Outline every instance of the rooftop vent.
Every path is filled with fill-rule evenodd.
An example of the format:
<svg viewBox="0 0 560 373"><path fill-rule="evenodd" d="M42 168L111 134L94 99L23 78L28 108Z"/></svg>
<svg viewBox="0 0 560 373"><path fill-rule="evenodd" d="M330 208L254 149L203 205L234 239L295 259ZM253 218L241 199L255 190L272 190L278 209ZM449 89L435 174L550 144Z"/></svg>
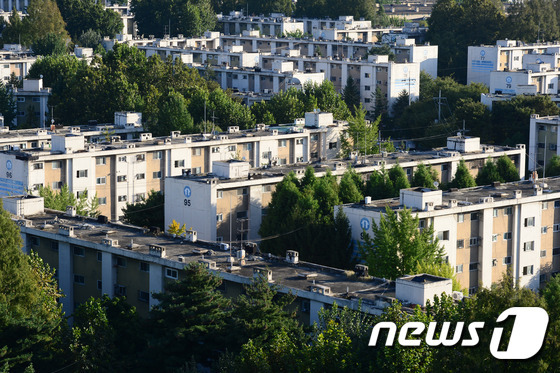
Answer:
<svg viewBox="0 0 560 373"><path fill-rule="evenodd" d="M291 250L287 250L286 253L286 262L293 264L298 264L299 260L299 252Z"/></svg>
<svg viewBox="0 0 560 373"><path fill-rule="evenodd" d="M74 228L73 226L63 225L59 225L59 229L58 232L59 234L64 236L73 237L74 235Z"/></svg>
<svg viewBox="0 0 560 373"><path fill-rule="evenodd" d="M258 278L263 275L268 282L273 282L272 277L272 270L268 269L269 268L258 267L254 267L253 270L253 278Z"/></svg>
<svg viewBox="0 0 560 373"><path fill-rule="evenodd" d="M331 295L331 291L330 287L322 285L316 284L314 284L309 287L310 291L316 293L324 295Z"/></svg>
<svg viewBox="0 0 560 373"><path fill-rule="evenodd" d="M358 277L362 277L369 276L369 271L368 266L361 264L357 264L355 267L355 272Z"/></svg>
<svg viewBox="0 0 560 373"><path fill-rule="evenodd" d="M156 257L165 258L166 256L166 251L165 247L157 245L152 245L154 244L150 245L149 246L149 255L156 256Z"/></svg>

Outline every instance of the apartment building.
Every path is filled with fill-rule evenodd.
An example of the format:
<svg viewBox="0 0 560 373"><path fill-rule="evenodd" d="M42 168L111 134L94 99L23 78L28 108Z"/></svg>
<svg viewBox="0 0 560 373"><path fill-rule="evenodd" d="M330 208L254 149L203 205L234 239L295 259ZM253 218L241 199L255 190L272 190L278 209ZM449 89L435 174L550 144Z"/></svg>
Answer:
<svg viewBox="0 0 560 373"><path fill-rule="evenodd" d="M537 114L531 114L530 127L528 161L528 168L530 171L539 170L543 170L554 155L560 155L559 149L560 137L559 136L560 116L544 116L542 117Z"/></svg>
<svg viewBox="0 0 560 373"><path fill-rule="evenodd" d="M227 297L235 297L243 293L243 286L262 274L271 282L279 286L278 292L295 294L296 299L290 308L298 311L299 320L308 326L317 321L320 309L334 304L372 314L379 314L397 298L407 305L411 303L423 305L436 294L446 293L451 295L451 280L429 275L420 275L414 282L412 277L406 277L395 282L369 277L365 266L357 266L354 276L349 277L347 271L324 267L306 262L295 251L287 251L285 258L259 256L255 245L250 244L239 250L225 251L218 246L198 241L196 232L190 231L186 239L152 235L140 228L115 224L102 224L96 220L77 217L72 209L65 213L43 209L43 198L31 197L3 197L5 208L13 214L14 221L19 225L24 244L22 249L26 253L34 251L55 270L58 284L65 296L61 300L65 314L71 316L77 306L91 297L110 296L125 296L127 301L137 309L140 315L146 317L151 307L158 303L152 294L162 292L166 283L183 278L184 274L181 270L190 263L203 263L210 271L224 279L220 289Z"/></svg>
<svg viewBox="0 0 560 373"><path fill-rule="evenodd" d="M404 208L412 209L412 213L420 219L420 229L433 225L436 235L445 251L445 259L454 269L461 286L473 293L480 287L487 287L500 280L507 269L511 269L514 279L524 286L536 291L553 275L560 271L560 178L550 178L537 181L527 181L464 189L452 192L417 188L401 190L400 198L373 201L367 197L364 203L339 206L349 218L354 242L363 242L362 233L372 234L372 222L378 223L387 206L397 213Z"/></svg>
<svg viewBox="0 0 560 373"><path fill-rule="evenodd" d="M37 58L28 50L24 50L20 44L4 44L3 48L0 52L0 78L5 83L9 80L12 74L16 77L21 80L27 76L30 68Z"/></svg>
<svg viewBox="0 0 560 373"><path fill-rule="evenodd" d="M269 17L257 16L243 16L243 12L233 11L228 15L218 14L217 19L224 33L229 35L236 34L240 34L245 30L257 30L264 35L273 36L280 36L289 33L298 32L305 33L304 27L304 23L278 13L272 13Z"/></svg>
<svg viewBox="0 0 560 373"><path fill-rule="evenodd" d="M170 137L154 138L148 133L140 134L140 139L123 141L119 136L111 136L111 142L86 143L84 134L76 132L68 134L51 134L51 149L15 149L0 152L0 196L20 194L26 191L35 191L41 186L49 186L56 190L67 184L70 190L78 196L86 191L90 196L97 193L101 214L115 220L122 216L122 209L128 203L139 202L150 190L163 191L163 180L167 177L181 175L185 169L195 174L212 172L212 161L241 159L249 162L252 167L309 162L336 157L340 150L339 138L346 127L346 122L333 121L331 113L306 113L306 118L297 125L278 127L267 127L261 124L254 130L240 132L238 127L229 127L228 132L217 135L182 135L178 132L173 132Z"/></svg>
<svg viewBox="0 0 560 373"><path fill-rule="evenodd" d="M43 87L43 80L42 79L24 79L22 88L14 87L12 90L13 96L16 103L16 111L17 115L14 119L14 127L26 125L30 127L36 127L45 128L48 111L48 98L52 93L50 88Z"/></svg>
<svg viewBox="0 0 560 373"><path fill-rule="evenodd" d="M292 170L299 179L304 176L307 165L297 165L259 169L251 169L247 162L234 160L230 161L214 162L212 174L204 175L194 175L185 173L180 176L166 178L165 183L166 200L165 205L165 227L174 220L197 231L200 239L208 241L228 243L259 239L258 231L277 184ZM525 175L525 145L514 148L495 148L481 145L478 138L450 137L447 149L441 149L428 152L419 152L382 154L369 156L364 163L364 158L356 158L349 160L333 160L314 164L314 170L317 177L324 176L328 170L339 179L350 166L366 180L373 171L391 168L396 162L403 168L410 179L419 164L430 165L438 173L440 182L450 182L453 178L460 161L464 160L472 175L476 176L488 158L495 159L503 155L509 156L518 168L522 179Z"/></svg>
<svg viewBox="0 0 560 373"><path fill-rule="evenodd" d="M560 63L560 46L557 42L553 43L524 43L520 41L512 40L498 40L495 45L468 46L467 74L467 83L476 82L482 83L490 87L492 72L514 72L520 70L532 71L542 73L541 69L534 65L547 64L546 70L558 70ZM508 76L496 75L496 80L505 80L499 87L509 90L513 89L513 74L510 82L505 81ZM503 91L503 93L512 93L507 91ZM495 93L491 89L490 93Z"/></svg>

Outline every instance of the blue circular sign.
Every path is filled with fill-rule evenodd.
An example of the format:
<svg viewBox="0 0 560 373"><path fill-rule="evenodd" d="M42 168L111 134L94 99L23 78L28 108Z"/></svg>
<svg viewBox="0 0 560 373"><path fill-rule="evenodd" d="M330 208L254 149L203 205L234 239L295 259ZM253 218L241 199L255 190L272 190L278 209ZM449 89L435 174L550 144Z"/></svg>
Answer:
<svg viewBox="0 0 560 373"><path fill-rule="evenodd" d="M509 77L506 77L506 83L510 84L512 81L512 80L511 76L507 76Z"/></svg>
<svg viewBox="0 0 560 373"><path fill-rule="evenodd" d="M191 193L191 188L188 186L186 186L183 191L184 195L186 198L190 198L192 191Z"/></svg>
<svg viewBox="0 0 560 373"><path fill-rule="evenodd" d="M536 61L537 64L540 64L544 62L539 58L537 58Z"/></svg>
<svg viewBox="0 0 560 373"><path fill-rule="evenodd" d="M12 168L12 164L11 160L7 160L6 163L6 168L9 170L13 169Z"/></svg>
<svg viewBox="0 0 560 373"><path fill-rule="evenodd" d="M370 223L368 219L366 218L362 218L360 222L360 224L361 228L365 230L369 230L370 226Z"/></svg>
<svg viewBox="0 0 560 373"><path fill-rule="evenodd" d="M480 53L481 56L485 56L485 50L481 50Z"/></svg>
<svg viewBox="0 0 560 373"><path fill-rule="evenodd" d="M404 67L403 70L404 73L407 73L408 72L408 68L406 67Z"/></svg>

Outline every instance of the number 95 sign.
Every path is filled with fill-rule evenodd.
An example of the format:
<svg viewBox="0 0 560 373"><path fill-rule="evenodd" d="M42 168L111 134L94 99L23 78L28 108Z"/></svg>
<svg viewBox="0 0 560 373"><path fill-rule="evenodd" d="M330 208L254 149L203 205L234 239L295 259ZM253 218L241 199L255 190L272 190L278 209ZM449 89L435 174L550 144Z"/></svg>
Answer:
<svg viewBox="0 0 560 373"><path fill-rule="evenodd" d="M191 202L190 198L192 194L191 188L189 186L185 186L183 190L183 193L186 198L184 200L184 206L191 206Z"/></svg>

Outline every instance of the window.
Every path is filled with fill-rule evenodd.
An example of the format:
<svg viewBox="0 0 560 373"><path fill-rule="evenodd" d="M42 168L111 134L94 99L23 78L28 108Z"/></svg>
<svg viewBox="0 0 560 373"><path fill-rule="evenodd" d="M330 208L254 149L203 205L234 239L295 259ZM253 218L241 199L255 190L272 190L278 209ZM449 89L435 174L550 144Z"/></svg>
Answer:
<svg viewBox="0 0 560 373"><path fill-rule="evenodd" d="M96 157L96 165L106 165L106 158L104 157Z"/></svg>
<svg viewBox="0 0 560 373"><path fill-rule="evenodd" d="M553 256L560 255L560 248L553 248Z"/></svg>
<svg viewBox="0 0 560 373"><path fill-rule="evenodd" d="M252 149L252 144L250 143L247 143L243 144L243 150L246 151L251 151ZM297 144L297 139L296 142Z"/></svg>
<svg viewBox="0 0 560 373"><path fill-rule="evenodd" d="M140 174L136 174L136 178L137 180L141 180L145 179L145 174L143 173L138 173Z"/></svg>
<svg viewBox="0 0 560 373"><path fill-rule="evenodd" d="M85 251L83 247L74 246L73 249L73 251L74 255L82 257L86 256L85 255Z"/></svg>
<svg viewBox="0 0 560 373"><path fill-rule="evenodd" d="M248 193L248 188L241 188L237 189L237 195L239 196L243 195L247 195Z"/></svg>
<svg viewBox="0 0 560 373"><path fill-rule="evenodd" d="M471 213L471 221L479 220L478 219L478 214L476 211L475 213Z"/></svg>
<svg viewBox="0 0 560 373"><path fill-rule="evenodd" d="M287 145L287 140L278 140L278 147L286 147Z"/></svg>
<svg viewBox="0 0 560 373"><path fill-rule="evenodd" d="M28 236L29 240L31 244L31 245L38 246L39 244L39 238L34 236Z"/></svg>
<svg viewBox="0 0 560 373"><path fill-rule="evenodd" d="M125 156L119 156L118 158L118 162L125 162L127 161L127 157Z"/></svg>
<svg viewBox="0 0 560 373"><path fill-rule="evenodd" d="M183 160L176 160L174 163L174 167L177 168L186 166L185 165L185 161Z"/></svg>
<svg viewBox="0 0 560 373"><path fill-rule="evenodd" d="M478 244L478 237L471 237L469 242L470 246L474 246Z"/></svg>
<svg viewBox="0 0 560 373"><path fill-rule="evenodd" d="M364 101L366 103L371 103L371 99L369 98L365 98Z"/></svg>
<svg viewBox="0 0 560 373"><path fill-rule="evenodd" d="M546 257L546 250L541 250L540 252L540 256L541 258Z"/></svg>
<svg viewBox="0 0 560 373"><path fill-rule="evenodd" d="M461 264L456 266L455 267L455 272L458 273L462 273L463 271L463 264Z"/></svg>
<svg viewBox="0 0 560 373"><path fill-rule="evenodd" d="M216 153L220 152L220 147L212 147L211 150L212 153Z"/></svg>
<svg viewBox="0 0 560 373"><path fill-rule="evenodd" d="M530 218L525 218L524 222L524 226L527 227L531 227L535 225L535 218L533 217L528 217Z"/></svg>
<svg viewBox="0 0 560 373"><path fill-rule="evenodd" d="M98 200L99 205L106 205L107 203L107 197L99 197Z"/></svg>
<svg viewBox="0 0 560 373"><path fill-rule="evenodd" d="M126 202L127 200L127 196L125 195L120 195L122 196L118 196L118 202Z"/></svg>
<svg viewBox="0 0 560 373"><path fill-rule="evenodd" d="M560 208L560 200L556 201L554 203L554 208Z"/></svg>
<svg viewBox="0 0 560 373"><path fill-rule="evenodd" d="M33 165L33 169L35 170L39 170L43 169L43 163L36 163L34 164Z"/></svg>
<svg viewBox="0 0 560 373"><path fill-rule="evenodd" d="M120 175L118 176L117 177L117 182L126 182L127 180L127 176L125 175Z"/></svg>
<svg viewBox="0 0 560 373"><path fill-rule="evenodd" d="M149 293L144 291L139 290L138 293L138 300L142 302L149 302Z"/></svg>
<svg viewBox="0 0 560 373"><path fill-rule="evenodd" d="M141 202L143 201L145 197L145 193L139 193L134 195L135 199L134 197L136 203Z"/></svg>
<svg viewBox="0 0 560 373"><path fill-rule="evenodd" d="M510 232L505 232L503 236L503 239L506 240L511 240L512 237L512 233Z"/></svg>
<svg viewBox="0 0 560 373"><path fill-rule="evenodd" d="M539 276L539 280L542 284L542 282L546 282L547 275L546 274L542 274Z"/></svg>
<svg viewBox="0 0 560 373"><path fill-rule="evenodd" d="M137 162L141 162L145 160L145 154L139 154L137 155L136 156L136 160Z"/></svg>
<svg viewBox="0 0 560 373"><path fill-rule="evenodd" d="M162 172L160 171L156 171L154 172L153 173L153 179L161 179L162 175Z"/></svg>
<svg viewBox="0 0 560 373"><path fill-rule="evenodd" d="M497 242L498 240L498 234L493 234L492 237L492 242Z"/></svg>
<svg viewBox="0 0 560 373"><path fill-rule="evenodd" d="M58 241L51 241L51 250L56 251L60 250L59 249L59 245Z"/></svg>
<svg viewBox="0 0 560 373"><path fill-rule="evenodd" d="M503 264L506 265L510 265L511 263L511 257L509 256L505 257L503 259Z"/></svg>
<svg viewBox="0 0 560 373"><path fill-rule="evenodd" d="M329 149L337 149L337 142L330 142L329 145Z"/></svg>
<svg viewBox="0 0 560 373"><path fill-rule="evenodd" d="M365 91L370 91L371 90L371 86L367 86L367 85L364 87Z"/></svg>
<svg viewBox="0 0 560 373"><path fill-rule="evenodd" d="M457 240L457 248L459 249L464 248L464 239L460 239L462 240Z"/></svg>
<svg viewBox="0 0 560 373"><path fill-rule="evenodd" d="M247 218L248 214L247 215L247 211L239 211L238 213L237 211L236 218L239 219L243 219Z"/></svg>
<svg viewBox="0 0 560 373"><path fill-rule="evenodd" d="M437 237L440 240L449 240L449 232L448 230L446 231L442 231L438 232Z"/></svg>
<svg viewBox="0 0 560 373"><path fill-rule="evenodd" d="M512 215L512 208L511 206L509 207L504 208L504 215Z"/></svg>
<svg viewBox="0 0 560 373"><path fill-rule="evenodd" d="M154 160L158 160L162 159L163 153L162 151L155 151L153 154L153 158Z"/></svg>
<svg viewBox="0 0 560 373"><path fill-rule="evenodd" d="M419 220L419 229L424 229L425 227L425 223L426 223L424 219L420 219L422 220Z"/></svg>
<svg viewBox="0 0 560 373"><path fill-rule="evenodd" d="M61 189L61 188L63 185L64 184L60 181L56 181L52 183L52 189Z"/></svg>
<svg viewBox="0 0 560 373"><path fill-rule="evenodd" d="M88 171L87 169L85 170L78 170L77 172L77 176L75 177L79 178L83 178L88 177Z"/></svg>
<svg viewBox="0 0 560 373"><path fill-rule="evenodd" d="M494 208L493 211L493 217L495 218L499 216L499 210L496 208Z"/></svg>
<svg viewBox="0 0 560 373"><path fill-rule="evenodd" d="M304 139L300 138L301 139L296 139L296 145L300 145L304 143Z"/></svg>
<svg viewBox="0 0 560 373"><path fill-rule="evenodd" d="M554 224L553 227L553 232L559 232L560 230L560 224Z"/></svg>
<svg viewBox="0 0 560 373"><path fill-rule="evenodd" d="M202 171L201 167L196 167L191 169L191 173L195 175L198 174L200 174Z"/></svg>
<svg viewBox="0 0 560 373"><path fill-rule="evenodd" d="M217 191L217 199L219 199L223 198L223 191Z"/></svg>
<svg viewBox="0 0 560 373"><path fill-rule="evenodd" d="M524 243L523 251L534 251L534 241L529 241Z"/></svg>
<svg viewBox="0 0 560 373"><path fill-rule="evenodd" d="M528 265L530 266L524 266L523 269L523 273L524 277L526 275L532 275L533 273L533 265Z"/></svg>
<svg viewBox="0 0 560 373"><path fill-rule="evenodd" d="M469 266L469 271L474 271L478 270L478 263L476 262L474 263L470 263Z"/></svg>
<svg viewBox="0 0 560 373"><path fill-rule="evenodd" d="M365 78L369 78L370 76L370 74L369 73L365 73L364 76Z"/></svg>
<svg viewBox="0 0 560 373"><path fill-rule="evenodd" d="M271 192L271 185L263 185L262 190L263 193L267 193Z"/></svg>
<svg viewBox="0 0 560 373"><path fill-rule="evenodd" d="M115 295L118 296L126 296L127 294L127 290L125 286L119 285L115 285Z"/></svg>
<svg viewBox="0 0 560 373"><path fill-rule="evenodd" d="M26 98L24 97L18 97L17 100L19 102L25 102Z"/></svg>
<svg viewBox="0 0 560 373"><path fill-rule="evenodd" d="M33 97L32 100L34 102L40 102L40 98L38 97Z"/></svg>
<svg viewBox="0 0 560 373"><path fill-rule="evenodd" d="M76 275L75 273L74 278L74 283L82 285L85 285L85 277L82 275Z"/></svg>
<svg viewBox="0 0 560 373"><path fill-rule="evenodd" d="M477 287L472 287L468 289L469 296L473 296L472 295L476 294L477 290Z"/></svg>
<svg viewBox="0 0 560 373"><path fill-rule="evenodd" d="M287 163L287 158L279 158L278 160L278 164L281 165L286 165Z"/></svg>
<svg viewBox="0 0 560 373"><path fill-rule="evenodd" d="M98 251L97 254L97 261L102 262L102 252Z"/></svg>
<svg viewBox="0 0 560 373"><path fill-rule="evenodd" d="M165 271L165 276L168 278L174 279L178 279L178 271L170 268L166 268Z"/></svg>
<svg viewBox="0 0 560 373"><path fill-rule="evenodd" d="M217 222L222 222L223 220L223 214L217 214L216 217Z"/></svg>
<svg viewBox="0 0 560 373"><path fill-rule="evenodd" d="M231 151L235 152L237 149L236 145L231 145L229 146L228 147L228 151Z"/></svg>
<svg viewBox="0 0 560 373"><path fill-rule="evenodd" d="M102 282L101 280L97 280L97 288L98 290L102 290Z"/></svg>
<svg viewBox="0 0 560 373"><path fill-rule="evenodd" d="M541 234L546 234L548 230L548 227L546 226L542 227L541 228Z"/></svg>
<svg viewBox="0 0 560 373"><path fill-rule="evenodd" d="M547 210L548 208L548 202L546 201L544 202L542 202L542 210Z"/></svg>
<svg viewBox="0 0 560 373"><path fill-rule="evenodd" d="M318 141L319 135L317 134L313 134L310 136L310 140L313 141Z"/></svg>
<svg viewBox="0 0 560 373"><path fill-rule="evenodd" d="M200 156L201 154L201 148L193 148L192 151L192 155L195 156Z"/></svg>
<svg viewBox="0 0 560 373"><path fill-rule="evenodd" d="M548 86L549 89L553 89L554 87L554 83L549 83Z"/></svg>
<svg viewBox="0 0 560 373"><path fill-rule="evenodd" d="M54 161L50 164L52 165L52 169L60 169L61 167L61 161Z"/></svg>
<svg viewBox="0 0 560 373"><path fill-rule="evenodd" d="M269 152L263 152L262 154L262 158L264 159L268 159L269 155Z"/></svg>
<svg viewBox="0 0 560 373"><path fill-rule="evenodd" d="M464 214L458 214L457 217L457 222L460 223L464 222Z"/></svg>
<svg viewBox="0 0 560 373"><path fill-rule="evenodd" d="M106 183L106 177L100 177L96 178L96 185L105 185Z"/></svg>
<svg viewBox="0 0 560 373"><path fill-rule="evenodd" d="M121 267L125 267L127 266L127 262L125 258L121 257L116 257L116 262L117 266Z"/></svg>

